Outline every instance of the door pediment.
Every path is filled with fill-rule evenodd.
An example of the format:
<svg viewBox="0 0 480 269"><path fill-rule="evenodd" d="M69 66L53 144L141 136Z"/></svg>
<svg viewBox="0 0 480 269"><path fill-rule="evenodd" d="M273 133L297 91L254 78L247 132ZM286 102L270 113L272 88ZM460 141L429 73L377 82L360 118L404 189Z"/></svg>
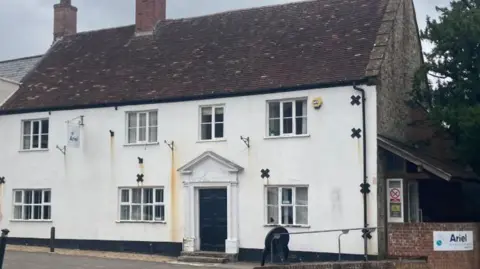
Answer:
<svg viewBox="0 0 480 269"><path fill-rule="evenodd" d="M188 181L195 181L200 182L204 181L211 182L224 182L226 181L231 182L233 178L236 182L236 174L243 171L243 167L242 167L231 161L211 151L206 151L186 164L177 170L184 175L189 175Z"/></svg>

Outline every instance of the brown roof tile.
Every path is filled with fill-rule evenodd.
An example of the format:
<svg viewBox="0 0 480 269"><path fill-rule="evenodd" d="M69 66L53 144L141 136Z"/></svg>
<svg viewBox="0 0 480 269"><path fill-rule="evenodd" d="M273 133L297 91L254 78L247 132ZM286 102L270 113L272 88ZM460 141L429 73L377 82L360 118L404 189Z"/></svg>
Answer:
<svg viewBox="0 0 480 269"><path fill-rule="evenodd" d="M385 0L317 0L229 12L200 17L159 22L153 35L134 37L134 26L130 26L83 33L67 37L53 46L33 72L25 78L22 87L3 105L2 110L27 110L119 104L126 102L143 102L185 98L197 98L236 94L245 94L263 90L315 84L325 84L346 82L364 79L367 65L383 15Z"/></svg>

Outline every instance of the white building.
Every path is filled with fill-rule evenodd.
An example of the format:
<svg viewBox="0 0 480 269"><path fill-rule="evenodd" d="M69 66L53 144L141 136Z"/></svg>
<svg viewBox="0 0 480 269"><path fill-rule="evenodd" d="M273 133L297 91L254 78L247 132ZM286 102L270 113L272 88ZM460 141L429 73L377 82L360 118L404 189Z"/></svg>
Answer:
<svg viewBox="0 0 480 269"><path fill-rule="evenodd" d="M382 130L394 131L407 125L397 118L395 107L403 108L396 93L407 90L395 81L395 72L412 75L413 66L405 63L394 66L384 60L407 55L419 63L421 54L415 39L403 40L408 34L394 36L398 29L416 29L412 2L392 0L388 8L379 0L358 1L349 3L311 1L223 13L189 19L165 20L165 0L137 1L136 25L76 34L76 9L69 0L62 0L55 8L55 43L15 93L0 109L0 177L4 177L1 226L11 230L11 243L47 245L51 227L56 227L57 247L143 252L177 255L181 252L218 251L236 255L243 260L258 259L265 246L265 236L274 226L281 225L293 233L382 226L386 214L377 211L377 183L377 134ZM291 235L289 249L303 259L330 260L338 251L338 232ZM361 231L353 231L342 237L342 251L351 259L362 259L365 254L379 255L382 231L373 231L371 239L363 239ZM360 186L366 178L370 192L362 194ZM396 42L408 44L402 50L392 50Z"/></svg>

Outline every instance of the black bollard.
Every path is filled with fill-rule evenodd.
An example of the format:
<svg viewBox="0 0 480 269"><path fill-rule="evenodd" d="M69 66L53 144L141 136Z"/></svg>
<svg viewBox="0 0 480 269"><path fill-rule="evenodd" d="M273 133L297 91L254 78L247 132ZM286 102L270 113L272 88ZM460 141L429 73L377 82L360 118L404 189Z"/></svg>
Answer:
<svg viewBox="0 0 480 269"><path fill-rule="evenodd" d="M50 251L52 254L55 250L54 244L55 238L55 227L51 227L50 243Z"/></svg>
<svg viewBox="0 0 480 269"><path fill-rule="evenodd" d="M5 253L7 240L7 237L10 231L7 229L3 229L2 231L1 229L0 246L0 269L4 268L3 267Z"/></svg>

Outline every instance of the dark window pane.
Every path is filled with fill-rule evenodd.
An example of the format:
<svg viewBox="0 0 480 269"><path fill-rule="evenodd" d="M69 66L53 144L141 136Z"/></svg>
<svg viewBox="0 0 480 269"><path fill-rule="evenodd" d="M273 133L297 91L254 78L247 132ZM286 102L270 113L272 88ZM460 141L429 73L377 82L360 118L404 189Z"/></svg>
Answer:
<svg viewBox="0 0 480 269"><path fill-rule="evenodd" d="M39 148L39 136L37 135L33 135L33 139L32 148Z"/></svg>
<svg viewBox="0 0 480 269"><path fill-rule="evenodd" d="M293 119L291 118L284 118L283 123L283 133L286 134L292 134L293 132Z"/></svg>
<svg viewBox="0 0 480 269"><path fill-rule="evenodd" d="M267 191L267 204L270 205L278 205L278 188L268 188Z"/></svg>
<svg viewBox="0 0 480 269"><path fill-rule="evenodd" d="M139 127L146 127L147 125L147 114L145 113L140 113L139 116Z"/></svg>
<svg viewBox="0 0 480 269"><path fill-rule="evenodd" d="M51 218L51 207L49 206L43 206L43 219L46 220L50 220Z"/></svg>
<svg viewBox="0 0 480 269"><path fill-rule="evenodd" d="M269 122L269 136L279 136L280 134L280 119L270 119Z"/></svg>
<svg viewBox="0 0 480 269"><path fill-rule="evenodd" d="M143 214L143 220L147 220L148 221L153 220L153 206L149 205L151 206L144 206L143 209L144 209Z"/></svg>
<svg viewBox="0 0 480 269"><path fill-rule="evenodd" d="M24 219L27 220L32 219L32 207L30 206L25 206L24 210L25 216L24 214Z"/></svg>
<svg viewBox="0 0 480 269"><path fill-rule="evenodd" d="M268 206L267 209L267 220L268 224L278 224L278 219L279 221L278 214L278 206Z"/></svg>
<svg viewBox="0 0 480 269"><path fill-rule="evenodd" d="M51 192L49 191L45 191L44 194L44 202L46 203L50 203L51 201Z"/></svg>
<svg viewBox="0 0 480 269"><path fill-rule="evenodd" d="M19 220L22 219L22 206L14 206L14 218L15 220Z"/></svg>
<svg viewBox="0 0 480 269"><path fill-rule="evenodd" d="M224 136L224 127L223 123L218 123L216 124L215 125L215 138L223 138Z"/></svg>
<svg viewBox="0 0 480 269"><path fill-rule="evenodd" d="M283 188L282 191L282 204L292 204L292 189L288 188Z"/></svg>
<svg viewBox="0 0 480 269"><path fill-rule="evenodd" d="M307 132L307 118L297 118L296 121L296 134L300 135L301 134L306 134Z"/></svg>
<svg viewBox="0 0 480 269"><path fill-rule="evenodd" d="M306 116L306 110L307 106L306 105L306 101L304 100L300 100L295 102L296 115L297 117L302 116Z"/></svg>
<svg viewBox="0 0 480 269"><path fill-rule="evenodd" d="M147 128L145 127L139 127L139 136L138 141L141 142L145 142L146 140L146 136Z"/></svg>
<svg viewBox="0 0 480 269"><path fill-rule="evenodd" d="M212 139L212 124L202 124L201 127L201 139L204 140L208 140Z"/></svg>
<svg viewBox="0 0 480 269"><path fill-rule="evenodd" d="M156 189L155 196L155 202L160 203L162 203L164 200L164 194L163 189Z"/></svg>
<svg viewBox="0 0 480 269"><path fill-rule="evenodd" d="M121 190L121 202L129 202L129 190Z"/></svg>
<svg viewBox="0 0 480 269"><path fill-rule="evenodd" d="M156 206L155 207L155 220L158 221L164 221L165 219L165 215L164 206L162 205L158 205Z"/></svg>
<svg viewBox="0 0 480 269"><path fill-rule="evenodd" d="M121 217L120 215L121 220L130 220L130 206L126 205L127 206L121 206Z"/></svg>
<svg viewBox="0 0 480 269"><path fill-rule="evenodd" d="M135 113L129 113L128 116L128 127L131 128L136 128L137 126L137 114Z"/></svg>
<svg viewBox="0 0 480 269"><path fill-rule="evenodd" d="M308 207L304 206L297 206L296 209L296 223L294 224L300 224L304 225L308 224Z"/></svg>
<svg viewBox="0 0 480 269"><path fill-rule="evenodd" d="M42 202L42 192L41 190L37 190L35 191L34 192L34 204L41 204Z"/></svg>
<svg viewBox="0 0 480 269"><path fill-rule="evenodd" d="M131 207L132 211L132 218L130 219L135 220L141 220L141 206L139 205L134 205Z"/></svg>
<svg viewBox="0 0 480 269"><path fill-rule="evenodd" d="M41 210L42 206L34 206L34 219L37 220L41 219L42 217Z"/></svg>
<svg viewBox="0 0 480 269"><path fill-rule="evenodd" d="M41 148L44 149L48 148L48 135L42 135L41 138Z"/></svg>
<svg viewBox="0 0 480 269"><path fill-rule="evenodd" d="M271 102L273 103L269 103L269 117L270 119L275 118L279 118L280 116L280 103L278 102Z"/></svg>
<svg viewBox="0 0 480 269"><path fill-rule="evenodd" d="M144 189L143 202L146 203L153 203L153 189Z"/></svg>
<svg viewBox="0 0 480 269"><path fill-rule="evenodd" d="M23 149L30 149L31 145L31 136L24 136L23 141Z"/></svg>
<svg viewBox="0 0 480 269"><path fill-rule="evenodd" d="M128 131L128 143L136 143L137 141L137 129L135 128L129 128Z"/></svg>
<svg viewBox="0 0 480 269"><path fill-rule="evenodd" d="M293 117L293 103L291 102L284 102L283 105L283 115L284 119L286 117Z"/></svg>
<svg viewBox="0 0 480 269"><path fill-rule="evenodd" d="M215 108L215 122L224 122L224 108L220 107L221 108Z"/></svg>
<svg viewBox="0 0 480 269"><path fill-rule="evenodd" d="M147 142L153 143L158 141L158 127L149 127L149 141Z"/></svg>
<svg viewBox="0 0 480 269"><path fill-rule="evenodd" d="M291 206L282 206L281 213L282 211L282 224L293 224L293 207Z"/></svg>
<svg viewBox="0 0 480 269"><path fill-rule="evenodd" d="M149 112L149 126L156 126L158 125L158 121L157 112Z"/></svg>
<svg viewBox="0 0 480 269"><path fill-rule="evenodd" d="M42 134L48 134L49 130L49 121L47 120L42 120L41 123Z"/></svg>
<svg viewBox="0 0 480 269"><path fill-rule="evenodd" d="M135 203L141 203L141 189L133 189L132 192L132 202Z"/></svg>
<svg viewBox="0 0 480 269"><path fill-rule="evenodd" d="M32 134L31 133L31 121L25 121L23 124L23 134L28 135Z"/></svg>
<svg viewBox="0 0 480 269"><path fill-rule="evenodd" d="M296 205L308 205L308 188L304 187L300 187L296 188Z"/></svg>
<svg viewBox="0 0 480 269"><path fill-rule="evenodd" d="M204 123L211 123L212 121L212 108L210 107L203 107L205 108L201 108L201 122Z"/></svg>
<svg viewBox="0 0 480 269"><path fill-rule="evenodd" d="M25 191L24 203L27 204L32 204L33 200L33 195L32 191Z"/></svg>
<svg viewBox="0 0 480 269"><path fill-rule="evenodd" d="M33 124L33 134L39 134L40 132L39 128L40 126L38 121L34 121Z"/></svg>
<svg viewBox="0 0 480 269"><path fill-rule="evenodd" d="M22 191L15 191L14 194L14 202L17 203L22 203Z"/></svg>

